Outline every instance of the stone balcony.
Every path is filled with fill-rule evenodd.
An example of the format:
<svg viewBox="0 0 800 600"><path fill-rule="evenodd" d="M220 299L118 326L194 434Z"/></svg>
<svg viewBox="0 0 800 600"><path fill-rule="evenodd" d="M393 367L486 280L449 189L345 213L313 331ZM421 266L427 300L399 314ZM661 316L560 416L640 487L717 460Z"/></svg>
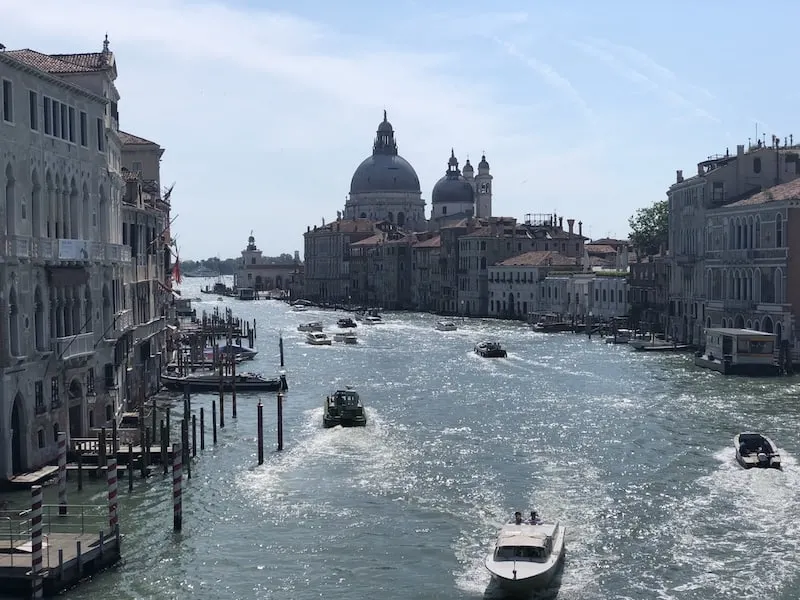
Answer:
<svg viewBox="0 0 800 600"><path fill-rule="evenodd" d="M0 257L43 261L51 263L131 262L130 250L128 246L88 240L70 239L40 238L18 235L0 236Z"/></svg>
<svg viewBox="0 0 800 600"><path fill-rule="evenodd" d="M137 259L135 276L136 274L136 281L142 282L143 281L153 280L157 279L157 260L155 256L149 255L145 261L144 257Z"/></svg>
<svg viewBox="0 0 800 600"><path fill-rule="evenodd" d="M166 326L166 317L160 317L145 323L134 325L134 331L133 336L135 344L136 343L143 341L165 330Z"/></svg>
<svg viewBox="0 0 800 600"><path fill-rule="evenodd" d="M56 338L52 340L51 344L52 350L58 359L65 360L76 357L91 354L95 352L95 332L88 332L88 333Z"/></svg>

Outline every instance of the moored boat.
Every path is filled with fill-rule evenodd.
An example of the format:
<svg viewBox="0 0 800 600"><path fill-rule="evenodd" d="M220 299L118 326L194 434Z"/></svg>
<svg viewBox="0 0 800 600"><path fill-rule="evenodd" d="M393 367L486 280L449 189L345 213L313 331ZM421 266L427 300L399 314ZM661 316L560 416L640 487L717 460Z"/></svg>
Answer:
<svg viewBox="0 0 800 600"><path fill-rule="evenodd" d="M348 317L338 319L337 324L338 328L353 328L357 327L357 323L353 319Z"/></svg>
<svg viewBox="0 0 800 600"><path fill-rule="evenodd" d="M755 468L772 468L781 469L781 461L777 447L773 441L765 435L754 432L742 432L734 437L734 444L736 460L744 469Z"/></svg>
<svg viewBox="0 0 800 600"><path fill-rule="evenodd" d="M363 404L358 393L349 386L343 390L338 390L331 395L327 396L324 404L323 421L323 427L328 428L338 425L345 427L366 426L366 417Z"/></svg>
<svg viewBox="0 0 800 600"><path fill-rule="evenodd" d="M457 325L452 321L438 321L435 326L435 329L439 331L457 331Z"/></svg>
<svg viewBox="0 0 800 600"><path fill-rule="evenodd" d="M358 339L355 333L349 332L338 332L333 335L334 341L343 343L348 344L358 344Z"/></svg>
<svg viewBox="0 0 800 600"><path fill-rule="evenodd" d="M507 524L502 527L492 553L485 558L485 565L495 582L504 590L515 593L529 593L547 587L557 572L565 554L565 528L557 522L549 523L533 518L528 522L518 521Z"/></svg>
<svg viewBox="0 0 800 600"><path fill-rule="evenodd" d="M321 332L323 329L323 323L317 321L301 324L297 328L297 330L303 332Z"/></svg>
<svg viewBox="0 0 800 600"><path fill-rule="evenodd" d="M331 345L332 341L325 333L319 332L308 332L306 338L306 343L313 345Z"/></svg>
<svg viewBox="0 0 800 600"><path fill-rule="evenodd" d="M181 391L188 387L191 392L214 392L220 389L220 377L217 371L198 371L182 376L175 371L168 371L161 374L161 382L164 387L173 391ZM268 379L260 375L251 373L237 373L235 377L231 376L222 376L222 390L229 392L233 390L234 384L237 392L258 391L284 391L288 389L286 378L283 374L276 378Z"/></svg>
<svg viewBox="0 0 800 600"><path fill-rule="evenodd" d="M503 358L507 357L507 351L501 346L499 342L484 341L477 344L474 348L475 353L484 358Z"/></svg>

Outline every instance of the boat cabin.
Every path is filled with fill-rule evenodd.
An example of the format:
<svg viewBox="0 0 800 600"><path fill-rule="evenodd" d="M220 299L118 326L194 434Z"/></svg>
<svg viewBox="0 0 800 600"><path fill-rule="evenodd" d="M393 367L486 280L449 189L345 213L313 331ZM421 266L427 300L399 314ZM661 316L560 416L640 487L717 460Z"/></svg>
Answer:
<svg viewBox="0 0 800 600"><path fill-rule="evenodd" d="M339 390L329 397L329 404L339 409L352 408L360 406L360 398L358 393L353 390Z"/></svg>
<svg viewBox="0 0 800 600"><path fill-rule="evenodd" d="M508 525L504 527L496 545L493 559L498 562L505 561L545 562L550 556L553 549L553 541L559 524L550 524L533 526L524 524L522 525Z"/></svg>
<svg viewBox="0 0 800 600"><path fill-rule="evenodd" d="M772 333L747 329L729 328L707 328L706 333L705 353L700 356L696 357L695 364L725 373L731 373L770 374L778 371L775 359L776 335Z"/></svg>
<svg viewBox="0 0 800 600"><path fill-rule="evenodd" d="M238 299L241 300L247 300L247 301L256 299L256 291L252 288L238 288Z"/></svg>

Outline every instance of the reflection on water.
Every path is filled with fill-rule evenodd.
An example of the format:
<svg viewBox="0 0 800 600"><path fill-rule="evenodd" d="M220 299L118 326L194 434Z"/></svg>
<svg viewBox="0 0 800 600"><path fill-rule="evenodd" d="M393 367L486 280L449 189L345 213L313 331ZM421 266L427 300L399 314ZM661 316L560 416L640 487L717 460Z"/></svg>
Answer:
<svg viewBox="0 0 800 600"><path fill-rule="evenodd" d="M68 594L70 598L116 597L289 598L475 599L496 597L482 559L492 548L499 526L516 510L538 509L545 518L560 520L567 527L567 557L563 572L548 594L561 600L609 598L662 599L797 598L800 592L793 561L800 548L800 480L796 472L797 379L730 379L693 368L689 354L653 355L571 334L537 335L518 323L468 319L454 332L438 332L432 315L386 313L384 325L358 327L359 345L309 346L296 326L318 319L332 332L341 313L316 309L294 314L285 304L269 301L243 302L224 299L240 317L258 319L257 358L247 368L270 376L278 370L278 332L283 332L290 389L284 405L285 451L268 453L265 465L256 466L256 396L238 395L238 420L228 416L216 447L208 447L195 466L185 494L184 532L171 533L170 482L159 474L121 498L125 561L120 568ZM740 470L733 461L732 436L743 429L765 430L782 448L785 471ZM322 403L326 393L353 384L364 401L369 421L365 428L322 428ZM480 359L471 349L483 339L498 339L509 352L508 359ZM275 446L275 397L263 394L267 450ZM193 410L209 409L213 395L193 397ZM103 502L101 489L83 495ZM220 304L210 297L197 310Z"/></svg>

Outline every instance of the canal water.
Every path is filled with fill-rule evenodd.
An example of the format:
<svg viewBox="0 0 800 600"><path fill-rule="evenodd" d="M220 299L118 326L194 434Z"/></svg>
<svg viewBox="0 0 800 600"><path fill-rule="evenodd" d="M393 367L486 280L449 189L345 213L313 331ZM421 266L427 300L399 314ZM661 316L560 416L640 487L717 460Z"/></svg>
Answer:
<svg viewBox="0 0 800 600"><path fill-rule="evenodd" d="M278 333L283 331L290 390L284 403L285 451L275 453L275 395L264 393L266 464L256 467L256 396L238 395L238 420L228 414L216 448L209 447L195 463L185 493L183 533L172 533L171 483L159 474L120 496L124 559L119 567L65 594L70 598L337 599L477 599L498 597L482 564L499 527L516 510L536 509L547 519L558 519L567 526L567 557L562 577L544 597L564 599L701 599L762 598L796 600L800 595L796 558L800 549L800 468L797 460L800 380L728 378L693 367L689 354L649 354L572 334L536 334L518 323L466 319L456 332L437 332L432 315L388 313L383 326L358 326L359 346L309 347L295 327L302 322L321 320L330 331L342 313L318 310L296 313L278 301L241 302L204 295L197 312L230 305L239 317L258 320L257 359L246 368L271 375L278 369ZM744 428L767 431L782 449L785 471L740 470L733 459L732 436ZM369 422L364 429L321 428L323 396L345 385L354 385L365 401ZM509 351L508 359L479 359L471 349L483 339L498 339ZM71 501L103 503L105 490L99 486L79 497L70 483ZM206 280L190 280L183 285L184 297L195 297ZM192 408L209 407L213 396L194 396Z"/></svg>

